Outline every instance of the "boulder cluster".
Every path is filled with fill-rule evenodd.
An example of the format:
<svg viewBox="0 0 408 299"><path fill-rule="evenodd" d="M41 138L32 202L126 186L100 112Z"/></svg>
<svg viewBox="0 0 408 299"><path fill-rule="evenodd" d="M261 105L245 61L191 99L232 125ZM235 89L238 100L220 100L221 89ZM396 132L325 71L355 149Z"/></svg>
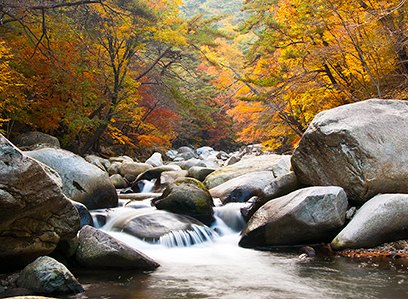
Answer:
<svg viewBox="0 0 408 299"><path fill-rule="evenodd" d="M240 212L246 224L241 233L240 246L250 248L278 246L309 245L327 243L336 251L353 248L371 248L387 242L403 240L408 238L408 155L408 101L372 99L320 112L311 123L292 155L278 155L265 151L258 145L247 146L234 153L227 153L207 147L196 148L188 146L162 153L154 153L145 163L127 156L113 157L106 159L96 156L81 157L60 148L55 139L37 132L14 141L15 145L0 135L0 264L1 270L26 267L12 283L40 295L74 293L82 291L62 264L46 256L58 252L64 256L66 265L95 269L130 268L146 270L158 268L159 264L141 252L117 240L96 227L106 224L109 214L114 215L116 207L127 208L121 219L113 224L113 229L127 232L142 240L154 243L175 231L207 230L215 221L214 206L224 206L241 202ZM48 287L37 289L29 285L30 281L43 281L43 279L54 280L40 284ZM3 292L8 284L3 282ZM54 289L54 281L60 284Z"/></svg>

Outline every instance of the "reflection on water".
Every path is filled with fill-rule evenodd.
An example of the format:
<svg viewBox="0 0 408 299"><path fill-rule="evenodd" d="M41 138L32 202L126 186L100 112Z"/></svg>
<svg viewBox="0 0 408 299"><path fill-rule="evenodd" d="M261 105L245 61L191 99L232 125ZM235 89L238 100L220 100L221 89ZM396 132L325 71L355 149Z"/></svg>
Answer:
<svg viewBox="0 0 408 299"><path fill-rule="evenodd" d="M188 247L176 247L170 248L157 244L149 244L126 234L115 232L109 233L146 254L161 264L157 270L149 272L125 271L73 271L85 289L84 293L68 297L77 299L88 298L144 298L148 299L167 298L243 298L257 299L262 298L342 298L408 298L408 263L401 260L385 259L381 261L357 261L347 258L331 257L317 253L315 258L300 259L297 252L259 251L238 247L239 234L222 225L219 220L216 225L222 232L221 236L211 241Z"/></svg>

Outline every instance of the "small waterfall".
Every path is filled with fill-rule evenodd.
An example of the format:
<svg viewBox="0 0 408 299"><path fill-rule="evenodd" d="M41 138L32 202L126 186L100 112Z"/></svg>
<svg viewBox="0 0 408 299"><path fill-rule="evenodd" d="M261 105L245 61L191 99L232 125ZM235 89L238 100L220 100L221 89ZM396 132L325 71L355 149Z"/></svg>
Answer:
<svg viewBox="0 0 408 299"><path fill-rule="evenodd" d="M214 240L215 238L220 236L216 232L205 226L200 226L192 223L192 230L184 231L174 231L161 236L158 243L166 247L188 247L192 245Z"/></svg>
<svg viewBox="0 0 408 299"><path fill-rule="evenodd" d="M229 203L223 206L215 207L214 210L215 216L219 218L231 229L236 232L238 232L242 230L246 224L246 223L241 214L240 209L243 204L244 203Z"/></svg>
<svg viewBox="0 0 408 299"><path fill-rule="evenodd" d="M151 180L142 180L138 182L138 185L141 191L141 193L147 193L151 192L157 179L153 179Z"/></svg>

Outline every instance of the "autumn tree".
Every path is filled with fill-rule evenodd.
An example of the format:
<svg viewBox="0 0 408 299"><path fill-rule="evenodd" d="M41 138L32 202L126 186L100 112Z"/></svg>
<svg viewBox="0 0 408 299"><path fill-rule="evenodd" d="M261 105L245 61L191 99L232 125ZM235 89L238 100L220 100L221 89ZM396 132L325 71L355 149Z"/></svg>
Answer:
<svg viewBox="0 0 408 299"><path fill-rule="evenodd" d="M245 81L254 85L258 93L246 99L248 103L242 106L253 107L254 103L262 106L258 114L258 123L247 134L254 133L256 129L263 132L265 144L275 149L279 147L287 149L290 144L295 145L315 115L322 110L372 97L388 97L405 78L404 65L406 52L404 36L405 20L406 16L404 1L371 1L367 4L363 1L291 1L285 0L271 1L246 0L244 9L254 13L240 29L244 32L251 30L258 35L258 39L247 56L248 60L247 76Z"/></svg>

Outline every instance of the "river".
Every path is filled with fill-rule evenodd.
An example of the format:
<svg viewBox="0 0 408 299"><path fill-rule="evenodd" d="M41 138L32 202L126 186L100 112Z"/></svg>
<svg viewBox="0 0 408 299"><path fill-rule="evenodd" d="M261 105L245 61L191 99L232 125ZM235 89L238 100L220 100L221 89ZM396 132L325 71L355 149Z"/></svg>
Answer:
<svg viewBox="0 0 408 299"><path fill-rule="evenodd" d="M81 270L73 271L85 289L84 293L68 297L77 299L94 298L118 299L129 298L144 298L148 299L167 298L244 298L252 299L263 298L366 298L408 298L408 262L402 259L396 260L388 258L380 260L357 260L317 253L314 258L301 258L296 250L275 249L271 251L260 251L241 248L237 245L239 240L239 232L230 228L240 224L239 218L234 219L234 209L226 213L216 212L217 217L216 230L219 236L201 243L186 247L169 247L165 245L147 243L129 235L104 229L110 234L144 253L162 265L155 271L89 271ZM226 225L219 217L223 217L230 226Z"/></svg>

